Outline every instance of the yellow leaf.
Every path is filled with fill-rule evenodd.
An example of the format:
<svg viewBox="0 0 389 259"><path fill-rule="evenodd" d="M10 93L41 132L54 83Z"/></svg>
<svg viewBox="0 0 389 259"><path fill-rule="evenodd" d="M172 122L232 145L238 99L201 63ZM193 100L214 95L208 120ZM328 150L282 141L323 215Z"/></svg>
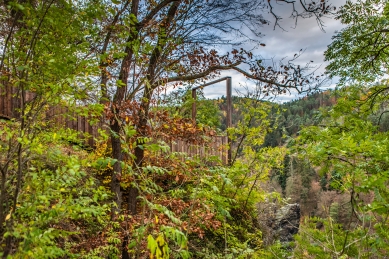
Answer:
<svg viewBox="0 0 389 259"><path fill-rule="evenodd" d="M160 234L157 238L156 240L159 246L162 247L165 245L165 241L163 235Z"/></svg>
<svg viewBox="0 0 389 259"><path fill-rule="evenodd" d="M159 220L157 214L155 217L155 223L158 224Z"/></svg>
<svg viewBox="0 0 389 259"><path fill-rule="evenodd" d="M11 216L11 214L8 214L5 219L5 220L9 220Z"/></svg>

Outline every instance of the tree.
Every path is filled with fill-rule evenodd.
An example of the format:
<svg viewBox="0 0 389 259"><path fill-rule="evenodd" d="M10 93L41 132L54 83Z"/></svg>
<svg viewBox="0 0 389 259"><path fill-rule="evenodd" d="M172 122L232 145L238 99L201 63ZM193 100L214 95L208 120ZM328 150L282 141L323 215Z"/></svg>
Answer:
<svg viewBox="0 0 389 259"><path fill-rule="evenodd" d="M364 90L359 87L349 87L342 90L337 104L330 110L323 113L323 125L306 127L301 133L299 147L301 156L308 157L313 164L320 167L323 176L331 175L331 188L348 195L347 203L333 203L329 209L329 217L324 224L324 231L312 229L307 233L303 232L299 238L296 253L313 253L319 255L331 251L337 259L343 256L383 256L388 253L387 240L387 219L389 211L385 208L389 198L387 188L389 166L386 159L388 147L388 133L379 131L379 127L369 119L371 113L379 110L381 103L375 103L372 108L369 103L362 101L368 97ZM332 225L334 220L342 223L343 230L338 234L337 241L327 237L339 231ZM319 242L326 248L317 250L317 245L307 245L308 240L311 244ZM340 213L343 213L343 219L339 218ZM327 239L325 243L323 237ZM318 236L320 232L322 236Z"/></svg>
<svg viewBox="0 0 389 259"><path fill-rule="evenodd" d="M322 81L311 74L306 74L308 67L294 66L292 60L278 67L268 66L262 60L257 60L250 51L232 49L229 53L221 54L211 46L215 43L236 45L247 39L241 24L256 37L260 35L260 26L268 22L260 14L269 8L278 22L280 17L275 14L271 1L257 1L245 2L234 0L217 0L200 3L196 1L167 0L158 2L150 1L140 4L139 0L135 0L130 3L112 3L108 7L112 14L107 13L105 22L102 26L104 35L97 46L101 72L101 102L110 107L112 114L109 125L112 133L112 156L117 160L112 175L112 189L116 194L116 203L121 207L122 196L118 179L122 173L121 162L123 158L120 144L121 120L127 115L123 105L127 101L137 98L141 102L136 125L139 138L146 137L148 114L155 91L175 82L202 80L214 77L221 70L233 69L254 80L261 81L269 93L278 93L294 89L299 92L309 91L318 86ZM326 2L303 4L304 10L301 14L294 9L295 2L281 1L287 4L293 4L295 18L315 15L319 20L321 15L330 13L332 6ZM135 151L135 163L139 169L145 156L140 140ZM132 213L136 213L136 201L137 191L135 187L130 191L129 208ZM246 72L242 67L243 63L249 68ZM232 35L238 36L236 40L231 41ZM110 88L113 94L109 96Z"/></svg>
<svg viewBox="0 0 389 259"><path fill-rule="evenodd" d="M351 81L358 82L374 82L380 77L387 75L389 55L388 54L388 38L389 6L387 1L373 0L351 2L349 0L338 12L336 18L348 26L341 30L333 37L333 41L329 46L325 54L326 60L331 62L327 69L331 76L340 76L340 84L345 84Z"/></svg>
<svg viewBox="0 0 389 259"><path fill-rule="evenodd" d="M3 107L13 101L15 106L8 121L1 121L1 133L0 168L1 174L0 213L1 257L5 258L16 253L22 257L32 257L45 258L72 255L64 246L58 246L58 242L65 242L70 235L77 234L69 228L68 221L76 221L83 217L99 221L106 213L108 208L100 205L98 201L106 200L108 194L97 186L94 177L86 173L86 162L70 150L65 153L60 143L67 135L53 124L50 117L46 115L48 108L61 104L70 104L68 109L73 110L77 108L74 104L88 98L87 94L93 87L93 81L85 75L98 72L95 61L87 57L92 53L86 36L96 35L92 27L93 19L99 16L99 12L86 2L76 4L64 1L2 1L0 5L1 36L0 79L1 93L7 95L1 96ZM98 113L92 106L77 109L91 115ZM89 223L85 222L86 229L90 227Z"/></svg>

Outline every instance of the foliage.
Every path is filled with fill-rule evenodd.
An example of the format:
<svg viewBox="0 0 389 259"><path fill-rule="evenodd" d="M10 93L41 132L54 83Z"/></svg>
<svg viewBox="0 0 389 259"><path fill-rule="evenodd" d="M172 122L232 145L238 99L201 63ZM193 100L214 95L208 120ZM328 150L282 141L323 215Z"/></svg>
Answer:
<svg viewBox="0 0 389 259"><path fill-rule="evenodd" d="M388 59L387 46L388 42L387 37L388 32L387 28L389 20L389 6L387 1L375 0L361 0L357 1L347 1L345 5L338 11L337 17L342 23L348 26L340 31L333 37L333 40L325 54L327 60L331 62L327 69L331 76L340 76L340 84L348 83L352 81L356 83L363 82L373 82L377 80L377 76L381 77L387 74L388 67L387 66Z"/></svg>
<svg viewBox="0 0 389 259"><path fill-rule="evenodd" d="M368 254L364 255L358 252L362 250L359 246L365 242L366 245L373 240L358 240L367 233L362 229L357 229L351 232L347 232L343 230L341 225L335 223L332 218L325 219L311 218L313 219L308 218L304 221L303 226L300 230L300 234L296 236L296 241L297 245L293 252L293 256L299 258L350 258L348 257L373 258ZM344 241L347 237L357 242L347 243L347 247L344 246ZM319 229L318 226L322 226Z"/></svg>
<svg viewBox="0 0 389 259"><path fill-rule="evenodd" d="M163 104L161 108L168 111L172 117L179 116L185 118L191 118L192 114L191 111L193 102L196 102L196 122L203 125L208 126L212 128L220 128L222 119L221 112L218 105L219 100L212 100L206 99L201 89L196 90L197 95L196 100L193 100L190 85L184 89L180 89L173 91L168 94L164 96L160 102Z"/></svg>
<svg viewBox="0 0 389 259"><path fill-rule="evenodd" d="M331 227L331 231L337 232L330 234L321 233L325 236L335 236L340 240L328 239L321 247L330 247L337 258L344 256L359 256L363 258L368 258L373 254L377 256L385 256L387 251L386 220L388 213L386 209L387 197L387 185L388 181L387 174L388 167L387 162L388 139L387 132L381 132L368 118L370 114L378 109L380 103L375 103L371 107L365 100L370 95L355 87L343 89L337 105L323 115L325 119L325 127L313 126L305 128L301 133L300 142L300 152L305 157L309 157L313 164L320 165L322 175L327 175L336 172L338 180L332 182L331 187L348 195L348 203L351 209L348 220L343 224L341 233L336 227ZM337 213L335 206L330 212L330 216L335 217ZM317 230L311 230L310 235L316 234ZM326 224L330 224L335 218L331 218ZM332 247L331 243L336 243L337 247ZM301 244L303 251L306 244ZM302 240L306 238L302 232ZM304 252L310 253L309 249Z"/></svg>
<svg viewBox="0 0 389 259"><path fill-rule="evenodd" d="M66 256L77 258L81 251L75 248L81 246L73 242L81 237L85 238L94 236L94 233L101 231L110 208L107 203L109 196L107 191L98 185L97 179L90 174L90 160L84 151L74 151L72 147L62 146L55 132L43 132L31 141L25 138L24 143L29 148L24 152L28 152L28 168L24 169L23 182L17 197L16 208L11 202L7 203L10 209L5 217L6 232L4 234L3 244L9 245L15 258L30 258L34 257L43 258L54 258ZM7 125L2 124L2 133L6 132L14 123ZM6 187L9 193L15 192L15 188ZM16 179L10 176L11 183L15 183ZM12 172L12 165L7 169Z"/></svg>
<svg viewBox="0 0 389 259"><path fill-rule="evenodd" d="M255 109L244 110L242 114L246 117L252 117L252 123L259 126L251 131L241 130L231 131L237 133L244 132L248 141L241 144L243 152L236 156L234 164L230 168L221 166L211 167L207 166L207 161L192 159L185 162L181 160L183 154L175 154L167 155L160 145L152 145L153 141L149 139L144 143L145 153L144 167L138 176L142 179L137 187L142 201L142 211L136 218L134 225L144 222L128 232L128 235L143 240L147 235L150 255L163 257L169 252L171 256L187 256L176 251L187 251L194 257L220 258L242 256L253 254L261 248L261 242L255 240L261 237L256 221L256 201L265 199L266 194L259 188L259 184L267 179L269 173L272 168L279 166L280 157L284 156L284 150L279 148L260 148L265 135L260 133L271 130L265 118L269 105L264 103ZM184 246L173 238L167 236L165 232L166 227L184 234ZM176 140L178 136L169 123L169 130L164 126L155 128L151 135L159 136L155 129L159 129ZM121 183L123 187L128 186L127 181L131 181L132 170L129 166L127 175L122 175ZM127 145L130 141L122 144L131 155L134 146ZM159 125L158 116L153 116L155 125ZM141 236L137 236L137 228L143 229ZM135 165L130 156L127 165ZM166 240L170 240L169 247L165 248ZM191 140L187 135L182 139ZM141 245L145 246L144 241L139 241ZM245 115L250 111L254 115ZM137 253L130 249L129 253ZM164 118L161 123L166 123Z"/></svg>
<svg viewBox="0 0 389 259"><path fill-rule="evenodd" d="M317 125L320 121L319 110L328 108L336 103L337 97L336 91L329 90L322 92L316 92L302 98L285 103L279 105L279 109L272 109L273 119L277 119L277 123L276 128L272 131L267 133L264 144L266 146L270 146L274 147L286 144L293 138L297 136L302 127L306 126Z"/></svg>
<svg viewBox="0 0 389 259"><path fill-rule="evenodd" d="M72 149L64 150L65 146L59 141L68 135L58 131L47 112L50 106L68 103L72 104L84 100L92 86L92 80L84 76L98 72L95 62L86 58L90 49L85 35L95 35L98 31L88 28L99 15L98 11L87 4L79 4L60 1L43 1L19 3L6 1L1 4L1 37L2 47L0 67L1 76L0 80L2 93L6 92L6 100L2 100L5 107L16 100L17 105L12 112L12 121L1 121L1 159L0 228L2 256L53 258L66 255L76 257L77 251L73 250L71 239L76 238L94 229L99 230L108 209L108 193L99 187L95 178L88 173L86 161L78 154L74 154ZM93 105L88 108L78 110L74 105L69 109L69 113L97 115L102 111L101 106Z"/></svg>

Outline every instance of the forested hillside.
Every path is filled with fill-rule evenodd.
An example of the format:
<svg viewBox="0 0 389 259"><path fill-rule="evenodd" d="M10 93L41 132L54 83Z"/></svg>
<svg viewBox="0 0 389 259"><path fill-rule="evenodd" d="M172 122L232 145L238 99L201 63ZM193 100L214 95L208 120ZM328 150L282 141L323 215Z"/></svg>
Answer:
<svg viewBox="0 0 389 259"><path fill-rule="evenodd" d="M323 92L317 92L300 99L285 103L278 106L274 113L273 118L274 116L275 129L267 134L265 144L267 146L276 146L283 145L288 137L296 137L301 129L305 126L317 125L321 120L319 110L322 109L333 106L336 102L336 92L330 91ZM275 113L279 111L279 114Z"/></svg>

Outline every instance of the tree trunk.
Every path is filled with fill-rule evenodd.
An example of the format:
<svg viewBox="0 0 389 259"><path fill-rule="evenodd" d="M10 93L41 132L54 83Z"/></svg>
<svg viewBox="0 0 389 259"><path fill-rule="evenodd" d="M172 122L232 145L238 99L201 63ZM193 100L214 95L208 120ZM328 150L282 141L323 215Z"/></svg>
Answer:
<svg viewBox="0 0 389 259"><path fill-rule="evenodd" d="M110 127L111 131L111 135L112 153L113 158L117 160L113 166L113 171L111 177L111 190L115 196L114 200L117 205L117 208L113 208L112 213L112 218L114 218L116 213L120 212L122 201L122 193L120 189L120 182L119 180L121 176L122 170L121 163L123 159L120 137L120 126L118 120L114 119L113 123Z"/></svg>
<svg viewBox="0 0 389 259"><path fill-rule="evenodd" d="M141 169L143 165L144 157L144 150L141 146L144 142L138 140L134 151L135 159L135 164L136 168L135 172L136 174L134 178L135 185L137 185L138 180L140 172L141 174ZM147 111L148 107L148 103L147 101L142 104L140 112L140 118L137 126L138 136L141 137L146 136L146 131L148 115ZM136 186L132 186L131 186L129 191L128 202L128 209L131 214L134 215L137 213L137 199L139 192Z"/></svg>

